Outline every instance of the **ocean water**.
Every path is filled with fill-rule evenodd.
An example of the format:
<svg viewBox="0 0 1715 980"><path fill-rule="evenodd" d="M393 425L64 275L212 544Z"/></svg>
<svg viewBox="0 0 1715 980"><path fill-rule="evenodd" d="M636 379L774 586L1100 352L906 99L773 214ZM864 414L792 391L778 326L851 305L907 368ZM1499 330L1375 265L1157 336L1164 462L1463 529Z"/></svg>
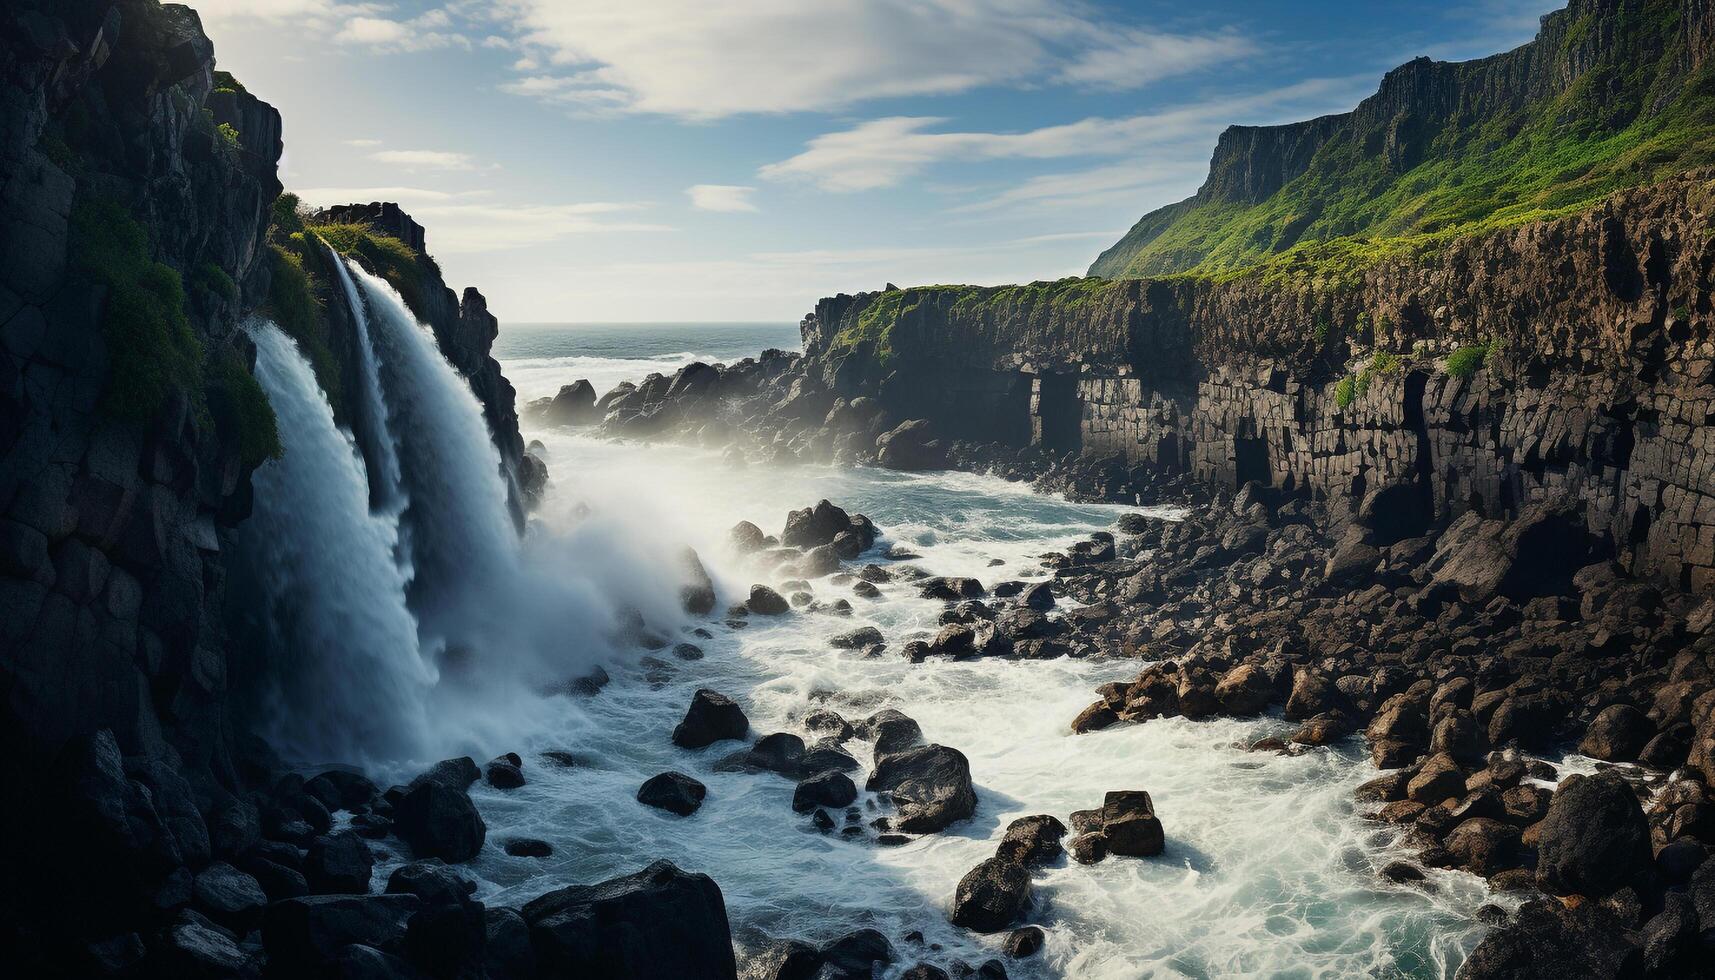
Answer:
<svg viewBox="0 0 1715 980"><path fill-rule="evenodd" d="M590 323L586 324L504 324L492 350L518 392L519 404L555 394L561 386L583 378L590 381L600 396L622 381L639 381L653 371L668 374L691 362L730 363L768 349L801 350L798 325L778 323L650 323L616 324Z"/></svg>
<svg viewBox="0 0 1715 980"><path fill-rule="evenodd" d="M1376 874L1386 862L1411 856L1395 829L1366 820L1351 793L1375 772L1358 740L1294 757L1246 751L1244 744L1291 728L1279 718L1158 721L1075 737L1067 725L1102 683L1136 676L1135 661L907 662L896 652L910 639L931 635L943 606L896 582L871 601L825 579L812 584L818 600L850 599L852 617L801 612L735 629L710 621L701 661L623 649L605 662L613 682L595 698L554 698L514 743L491 746L524 754L528 786L504 793L479 783L472 793L489 824L489 844L472 866L485 900L514 905L552 889L632 872L661 856L716 879L740 940L757 932L821 942L861 926L882 930L900 956L890 975L922 959L948 969L954 957L973 963L998 955L1002 935L981 937L946 921L958 879L991 853L1012 818L1095 807L1110 789L1149 790L1166 829L1167 852L1154 860L1112 858L1091 867L1066 862L1037 873L1030 921L1048 931L1044 954L1007 965L1013 977L1450 977L1484 932L1474 913L1485 902L1509 903L1471 875L1430 870L1428 884L1395 885ZM707 449L600 441L578 431L526 428L525 438L542 440L552 484L529 534L604 565L578 573L618 577L632 556L695 546L716 581L721 605L742 601L752 583L779 580L727 546L727 530L742 518L778 534L788 511L825 497L875 520L884 537L919 552L922 569L995 581L1042 576L1036 557L1110 525L1126 508L1066 503L993 478L964 474L911 474L811 465L729 466ZM811 708L829 707L856 721L885 706L916 718L928 738L968 756L980 803L974 819L896 848L819 832L790 806L794 783L778 775L716 772L715 762L741 745L728 741L693 753L669 742L696 688L712 687L741 701L756 735L792 730ZM529 328L501 341L502 362L526 398L588 376L598 389L695 359L728 360L780 344L785 327L649 326L628 339L625 327ZM633 798L646 778L673 769L705 782L709 798L690 818L648 809ZM882 630L890 652L873 660L828 646L829 637L865 624ZM543 839L555 849L547 860L507 856L502 845L517 835ZM572 751L580 764L560 770L542 760L544 750ZM867 742L846 743L866 770L852 775L861 788L870 760ZM913 930L941 949L910 945ZM860 794L862 823L875 816Z"/></svg>

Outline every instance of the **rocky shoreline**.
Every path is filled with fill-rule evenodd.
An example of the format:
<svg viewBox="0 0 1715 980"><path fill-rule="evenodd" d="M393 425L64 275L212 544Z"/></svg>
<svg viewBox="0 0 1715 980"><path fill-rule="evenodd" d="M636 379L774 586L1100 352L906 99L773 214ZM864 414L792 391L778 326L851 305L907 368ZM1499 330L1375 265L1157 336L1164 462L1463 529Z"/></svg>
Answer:
<svg viewBox="0 0 1715 980"><path fill-rule="evenodd" d="M1710 752L1715 745L1715 600L1630 576L1614 561L1611 546L1589 532L1576 503L1536 502L1506 521L1472 513L1424 528L1403 491L1377 492L1354 514L1255 482L1225 493L1117 460L934 438L927 422L893 418L870 398L842 399L816 385L796 355L772 352L729 367L697 364L603 396L574 387L525 411L547 421L573 396L590 402L578 419L604 435L723 446L729 465L781 458L906 468L979 470L1094 499L1187 504L1186 518L1172 522L1132 519L1044 562L1048 584L1006 584L991 595L980 583L933 583L925 593L948 602L940 634L903 645L902 656L1128 656L1153 662L1130 684L1110 684L1069 726L1096 739L1103 728L1164 717L1251 716L1279 711L1298 731L1254 745L1256 751L1304 751L1362 734L1382 775L1359 790L1370 818L1401 827L1418 858L1383 870L1394 881L1421 880L1424 867L1458 869L1487 878L1495 890L1537 895L1514 916L1490 908L1499 925L1462 970L1464 976L1543 976L1566 968L1588 976L1692 976L1715 938L1715 819ZM973 870L965 906L1021 910L1028 879L989 864ZM1612 769L1564 777L1542 758L1574 750ZM1061 615L1044 614L1057 595L1075 605ZM841 646L880 645L880 636L835 640Z"/></svg>

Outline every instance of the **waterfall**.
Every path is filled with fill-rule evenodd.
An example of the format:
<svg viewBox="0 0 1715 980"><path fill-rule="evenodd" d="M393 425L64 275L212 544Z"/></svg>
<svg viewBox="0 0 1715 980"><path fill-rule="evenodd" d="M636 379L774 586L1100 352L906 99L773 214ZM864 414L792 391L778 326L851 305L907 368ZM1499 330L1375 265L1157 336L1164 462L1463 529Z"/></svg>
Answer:
<svg viewBox="0 0 1715 980"><path fill-rule="evenodd" d="M387 426L399 464L405 507L401 516L410 545L413 574L409 592L426 645L456 657L481 653L507 623L504 608L519 584L519 538L510 514L499 458L480 403L462 376L443 358L433 337L388 283L353 264L348 271L367 308L371 359L377 366L387 410Z"/></svg>
<svg viewBox="0 0 1715 980"><path fill-rule="evenodd" d="M424 698L435 682L434 672L419 655L416 621L405 604L405 578L395 560L396 524L391 515L371 513L369 481L353 439L336 427L331 408L306 359L275 324L255 320L248 329L257 349L256 375L276 415L284 454L255 470L253 512L237 531L253 593L248 611L268 642L266 733L283 752L304 760L386 760L423 758L429 738Z"/></svg>
<svg viewBox="0 0 1715 980"><path fill-rule="evenodd" d="M404 506L401 469L395 448L387 430L387 414L382 393L378 364L370 337L369 312L344 262L331 248L327 248L327 255L338 276L355 327L359 365L359 402L354 411L358 444L375 477L370 481L370 498L373 509L397 514Z"/></svg>

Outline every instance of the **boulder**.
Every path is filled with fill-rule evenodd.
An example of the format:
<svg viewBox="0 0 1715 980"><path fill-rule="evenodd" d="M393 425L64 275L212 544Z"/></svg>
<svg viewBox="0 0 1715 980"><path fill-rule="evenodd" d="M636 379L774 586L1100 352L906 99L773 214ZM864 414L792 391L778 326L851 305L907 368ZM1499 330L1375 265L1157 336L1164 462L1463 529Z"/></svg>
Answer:
<svg viewBox="0 0 1715 980"><path fill-rule="evenodd" d="M1537 885L1554 896L1577 894L1600 899L1652 867L1653 860L1648 823L1638 799L1624 780L1613 774L1566 778L1555 791L1537 834Z"/></svg>
<svg viewBox="0 0 1715 980"><path fill-rule="evenodd" d="M758 615L773 616L781 615L789 611L790 603L774 589L762 584L752 585L746 607L751 612Z"/></svg>
<svg viewBox="0 0 1715 980"><path fill-rule="evenodd" d="M529 926L518 911L508 908L486 908L484 912L486 973L490 980L527 980L538 976L535 953L530 941Z"/></svg>
<svg viewBox="0 0 1715 980"><path fill-rule="evenodd" d="M192 900L195 908L218 924L242 936L259 923L268 904L268 897L255 878L224 862L215 862L196 874L192 886Z"/></svg>
<svg viewBox="0 0 1715 980"><path fill-rule="evenodd" d="M1594 758L1614 762L1628 762L1636 760L1655 733L1654 726L1643 712L1628 704L1616 704L1603 709L1591 722L1579 747L1579 751Z"/></svg>
<svg viewBox="0 0 1715 980"><path fill-rule="evenodd" d="M562 386L545 409L542 418L552 425L583 425L601 421L602 414L596 408L597 396L592 384L587 380L581 379L571 384Z"/></svg>
<svg viewBox="0 0 1715 980"><path fill-rule="evenodd" d="M1107 856L1106 838L1099 830L1076 835L1065 845L1074 860L1081 864L1095 864Z"/></svg>
<svg viewBox="0 0 1715 980"><path fill-rule="evenodd" d="M350 830L320 837L312 841L305 859L303 871L312 894L365 894L369 892L374 860L368 845L359 835Z"/></svg>
<svg viewBox="0 0 1715 980"><path fill-rule="evenodd" d="M485 768L486 781L496 789L513 789L525 785L526 780L522 773L522 758L515 753L508 753L489 762Z"/></svg>
<svg viewBox="0 0 1715 980"><path fill-rule="evenodd" d="M463 904L474 894L476 883L437 860L410 862L394 870L389 876L385 890L385 894L415 896L425 905Z"/></svg>
<svg viewBox="0 0 1715 980"><path fill-rule="evenodd" d="M428 782L442 785L462 793L466 791L481 777L481 773L474 760L468 757L462 757L440 761L410 782L407 787L413 789Z"/></svg>
<svg viewBox="0 0 1715 980"><path fill-rule="evenodd" d="M871 715L864 722L858 735L873 742L874 753L877 758L922 744L923 734L917 722L896 709L886 708Z"/></svg>
<svg viewBox="0 0 1715 980"><path fill-rule="evenodd" d="M1406 795L1408 799L1432 807L1444 800L1459 798L1465 794L1466 776L1455 760L1447 754L1437 754L1426 760L1417 773L1407 782Z"/></svg>
<svg viewBox="0 0 1715 980"><path fill-rule="evenodd" d="M672 740L675 745L689 749L701 748L718 741L743 738L749 730L748 720L738 704L724 695L709 689L699 689L694 695L684 719L674 730Z"/></svg>
<svg viewBox="0 0 1715 980"><path fill-rule="evenodd" d="M872 626L866 626L849 632L837 635L830 640L830 645L840 649L855 649L860 650L884 642L884 637L880 630Z"/></svg>
<svg viewBox="0 0 1715 980"><path fill-rule="evenodd" d="M1256 665L1247 663L1233 668L1222 677L1215 689L1215 696L1226 714L1238 716L1256 715L1264 711L1274 696L1273 683L1265 672Z"/></svg>
<svg viewBox="0 0 1715 980"><path fill-rule="evenodd" d="M433 780L422 782L407 791L394 806L394 831L411 847L414 854L421 858L435 857L453 863L469 860L479 853L486 837L486 825L466 792Z"/></svg>
<svg viewBox="0 0 1715 980"><path fill-rule="evenodd" d="M1052 863L1063 853L1061 842L1068 830L1056 817L1049 815L1036 815L1016 819L1009 824L996 853L998 857L1018 863L1027 867Z"/></svg>
<svg viewBox="0 0 1715 980"><path fill-rule="evenodd" d="M1441 536L1427 566L1432 582L1451 584L1467 602L1485 603L1498 594L1520 603L1539 596L1571 595L1572 575L1597 557L1578 504L1564 501L1538 501L1525 505L1513 521L1485 520L1474 510L1457 519Z"/></svg>
<svg viewBox="0 0 1715 980"><path fill-rule="evenodd" d="M819 950L823 967L818 980L842 980L846 978L866 978L872 976L876 965L886 966L894 961L894 951L887 939L878 930L866 928L847 933L824 946Z"/></svg>
<svg viewBox="0 0 1715 980"><path fill-rule="evenodd" d="M857 789L851 778L839 770L828 770L809 777L799 782L794 791L792 806L795 812L807 812L818 807L840 808L852 804L857 796Z"/></svg>
<svg viewBox="0 0 1715 980"><path fill-rule="evenodd" d="M268 956L270 969L286 976L325 976L344 947L354 944L378 948L396 945L404 939L408 918L423 906L414 894L313 896L280 901L268 906L262 925L263 946Z"/></svg>
<svg viewBox="0 0 1715 980"><path fill-rule="evenodd" d="M713 581L696 551L686 546L680 553L680 565L684 578L684 583L680 589L680 603L686 613L693 616L707 616L715 609L716 597Z"/></svg>
<svg viewBox="0 0 1715 980"><path fill-rule="evenodd" d="M706 796L706 787L694 778L678 772L664 772L650 778L637 790L636 799L645 805L684 816L694 813L701 805Z"/></svg>
<svg viewBox="0 0 1715 980"><path fill-rule="evenodd" d="M741 521L729 531L729 540L735 550L742 554L747 554L759 551L767 547L767 537L758 526L748 521Z"/></svg>
<svg viewBox="0 0 1715 980"><path fill-rule="evenodd" d="M1021 864L995 856L982 862L965 875L958 884L951 911L952 924L979 932L990 933L1006 929L1018 920L1031 902L1030 875Z"/></svg>
<svg viewBox="0 0 1715 980"><path fill-rule="evenodd" d="M850 529L852 520L846 511L823 498L813 507L790 512L780 539L781 546L807 549L832 543L839 534Z"/></svg>
<svg viewBox="0 0 1715 980"><path fill-rule="evenodd" d="M879 436L876 441L879 464L886 468L908 471L943 469L948 465L947 450L940 440L934 438L930 424L924 420L910 420Z"/></svg>
<svg viewBox="0 0 1715 980"><path fill-rule="evenodd" d="M1102 811L1102 824L1107 852L1114 855L1144 857L1159 855L1164 850L1164 830L1153 809L1153 803L1147 791L1109 791L1105 796Z"/></svg>
<svg viewBox="0 0 1715 980"><path fill-rule="evenodd" d="M1040 950L1045 942L1045 933L1039 926L1027 926L1015 930L1010 933L1004 943L1004 951L1009 958L1018 959L1028 958Z"/></svg>
<svg viewBox="0 0 1715 980"><path fill-rule="evenodd" d="M1627 960L1638 953L1638 942L1628 934L1621 918L1597 903L1584 903L1576 908L1565 908L1543 899L1525 903L1508 924L1489 933L1466 960L1458 974L1460 980L1581 980L1617 980L1637 974L1627 971Z"/></svg>
<svg viewBox="0 0 1715 980"><path fill-rule="evenodd" d="M1490 817L1474 817L1458 823L1445 839L1443 845L1461 867L1477 875L1488 876L1500 871L1511 863L1519 837L1517 829Z"/></svg>
<svg viewBox="0 0 1715 980"><path fill-rule="evenodd" d="M687 874L663 859L634 874L590 885L578 885L552 891L526 904L521 912L529 928L541 975L573 977L625 977L634 980L736 980L737 972L726 911L719 887L705 874Z"/></svg>
<svg viewBox="0 0 1715 980"><path fill-rule="evenodd" d="M890 822L892 829L907 833L933 833L956 821L968 818L975 812L976 798L966 757L954 748L932 744L879 756L867 782L867 790L889 793L898 811Z"/></svg>

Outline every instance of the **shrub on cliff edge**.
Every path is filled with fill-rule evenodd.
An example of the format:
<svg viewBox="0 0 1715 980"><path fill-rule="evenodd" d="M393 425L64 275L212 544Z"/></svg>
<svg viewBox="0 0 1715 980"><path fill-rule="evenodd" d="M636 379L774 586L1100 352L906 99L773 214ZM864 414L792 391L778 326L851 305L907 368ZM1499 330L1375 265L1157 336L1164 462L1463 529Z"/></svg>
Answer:
<svg viewBox="0 0 1715 980"><path fill-rule="evenodd" d="M1446 371L1449 376L1460 378L1470 377L1483 367L1492 345L1461 346L1447 358Z"/></svg>
<svg viewBox="0 0 1715 980"><path fill-rule="evenodd" d="M146 232L123 207L110 200L86 199L75 205L71 216L72 264L78 275L108 290L102 322L102 333L109 358L109 376L101 397L100 409L112 417L145 422L156 417L176 390L200 397L204 351L185 313L185 294L178 271L151 259Z"/></svg>

